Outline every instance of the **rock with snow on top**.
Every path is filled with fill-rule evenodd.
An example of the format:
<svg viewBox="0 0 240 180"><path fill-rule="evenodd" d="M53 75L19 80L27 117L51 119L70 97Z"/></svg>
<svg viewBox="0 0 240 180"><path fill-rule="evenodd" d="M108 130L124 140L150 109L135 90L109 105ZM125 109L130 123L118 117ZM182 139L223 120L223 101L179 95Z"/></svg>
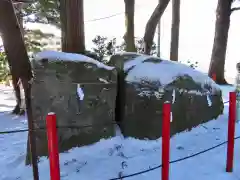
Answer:
<svg viewBox="0 0 240 180"><path fill-rule="evenodd" d="M221 91L216 83L206 75L186 65L176 62L165 60L150 56L133 53L122 53L111 56L109 64L116 67L119 73L118 81L120 84L120 94L117 98L117 106L119 106L119 112L116 112L117 121L121 121L121 129L124 135L142 139L148 138L151 139L156 139L161 136L162 126L162 108L165 101L171 102L172 121L171 124L171 135L184 131L218 117L219 115L223 113L223 105Z"/></svg>
<svg viewBox="0 0 240 180"><path fill-rule="evenodd" d="M59 146L61 152L71 149L73 147L80 146L93 143L98 141L102 138L110 137L115 135L114 125L97 125L100 124L104 124L111 123L114 118L115 101L116 93L117 73L114 67L108 66L89 57L83 55L51 51L43 51L35 55L32 64L34 75L34 80L32 88L32 103L34 120L37 127L45 127L45 118L48 112L55 112L57 116L57 122L58 126L65 126L76 127L92 125L92 127L84 128L58 128ZM47 155L47 151L46 134L42 131L36 132L37 141L38 156Z"/></svg>

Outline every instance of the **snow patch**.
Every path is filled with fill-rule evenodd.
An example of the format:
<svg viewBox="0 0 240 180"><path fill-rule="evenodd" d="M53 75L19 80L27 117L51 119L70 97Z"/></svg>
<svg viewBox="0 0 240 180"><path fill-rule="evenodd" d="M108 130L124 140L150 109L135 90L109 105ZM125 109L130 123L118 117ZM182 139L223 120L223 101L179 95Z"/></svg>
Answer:
<svg viewBox="0 0 240 180"><path fill-rule="evenodd" d="M194 81L201 84L203 88L204 84L208 84L215 89L216 89L220 90L219 86L210 78L206 75L186 65L176 62L166 60L162 60L162 61L158 63L148 62L144 62L143 64L143 61L151 57L149 56L144 55L139 57L138 57L124 64L124 70L127 70L132 67L135 66L128 74L126 78L126 81L131 82L135 82L139 83L143 80L155 81L159 81L163 86L169 84L175 80L180 76L188 75L193 78Z"/></svg>
<svg viewBox="0 0 240 180"><path fill-rule="evenodd" d="M102 78L97 78L100 79L98 80L107 84L110 83L108 81Z"/></svg>
<svg viewBox="0 0 240 180"><path fill-rule="evenodd" d="M176 99L175 89L174 88L172 95L173 100L172 98L172 104L174 104Z"/></svg>
<svg viewBox="0 0 240 180"><path fill-rule="evenodd" d="M212 107L212 102L208 94L207 96L207 100L209 108L211 105Z"/></svg>
<svg viewBox="0 0 240 180"><path fill-rule="evenodd" d="M78 96L81 101L84 99L84 93L80 85L81 84L77 84L77 92Z"/></svg>
<svg viewBox="0 0 240 180"><path fill-rule="evenodd" d="M114 68L115 67L108 66L98 61L84 55L80 54L71 53L67 53L55 51L43 51L38 53L37 53L33 55L34 59L37 61L39 61L43 59L48 59L50 61L69 61L80 62L84 62L91 63L96 65L100 68L103 68L107 70L113 70Z"/></svg>
<svg viewBox="0 0 240 180"><path fill-rule="evenodd" d="M129 61L124 64L124 71L126 71L132 67L137 65L141 63L149 58L149 56L145 55L141 55L135 58L134 59L134 60Z"/></svg>
<svg viewBox="0 0 240 180"><path fill-rule="evenodd" d="M117 136L109 139L103 139L96 143L90 145L72 149L65 153L60 153L61 180L76 180L80 179L89 180L105 180L120 176L118 174L127 175L152 168L161 164L161 147L162 143L161 138L152 141L146 140L139 140L132 138L123 138L120 133ZM171 137L170 152L172 161L194 154L214 146L226 140L228 117L228 104L225 104L225 109L224 114L217 119L204 124L207 129L201 127L201 125L189 131L185 131ZM210 180L214 179L225 180L239 180L239 174L237 170L229 174L222 170L226 163L225 158L226 150L226 144L215 149L181 162L171 164L170 177L174 180ZM25 166L25 160L28 132L20 132L22 133L0 135L0 168L0 179L5 180L33 180L31 166ZM23 129L27 128L27 124L21 121L27 122L25 117L17 117L17 120L11 115L4 112L0 112L1 120L1 131L5 131L11 129ZM15 97L11 90L0 87L0 96L1 100L0 111L5 106L9 106L14 109L15 103L15 99L9 99ZM39 164L39 169L40 179L46 180L50 179L50 175L49 159L46 157L41 157ZM153 180L161 179L161 168L129 178L132 180ZM234 169L240 169L240 156L236 155L234 165ZM240 136L240 124L236 124L236 136ZM236 152L240 152L240 141L236 139ZM222 92L227 96L223 98L229 99L228 95L229 89ZM188 170L191 166L191 171Z"/></svg>

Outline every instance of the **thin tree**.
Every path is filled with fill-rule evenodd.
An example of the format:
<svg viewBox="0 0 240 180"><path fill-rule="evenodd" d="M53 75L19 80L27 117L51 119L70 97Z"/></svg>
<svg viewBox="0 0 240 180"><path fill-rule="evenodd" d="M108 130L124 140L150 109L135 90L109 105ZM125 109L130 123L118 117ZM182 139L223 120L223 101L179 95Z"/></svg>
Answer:
<svg viewBox="0 0 240 180"><path fill-rule="evenodd" d="M125 22L126 32L124 36L124 38L126 45L126 51L129 52L135 52L136 50L135 44L134 31L134 12L135 0L124 0L125 4Z"/></svg>
<svg viewBox="0 0 240 180"><path fill-rule="evenodd" d="M178 61L178 57L179 41L179 34L180 18L180 0L172 0L172 20L171 37L171 41L170 56L170 60L177 61Z"/></svg>
<svg viewBox="0 0 240 180"><path fill-rule="evenodd" d="M84 21L84 13L83 0L60 0L60 16L61 20L62 36L62 51L64 52L79 53L84 54L85 52L85 42Z"/></svg>
<svg viewBox="0 0 240 180"><path fill-rule="evenodd" d="M157 30L157 57L159 57L160 59L161 53L161 18L158 23ZM159 0L159 4L160 2L162 0Z"/></svg>
<svg viewBox="0 0 240 180"><path fill-rule="evenodd" d="M146 54L150 54L153 42L154 37L156 30L157 25L166 8L169 3L170 0L161 0L160 2L155 9L151 16L146 25L144 37L144 53Z"/></svg>
<svg viewBox="0 0 240 180"><path fill-rule="evenodd" d="M226 53L228 39L228 35L230 24L230 16L232 12L240 9L240 8L231 8L231 6L234 1L235 0L218 0L218 2L216 14L215 33L213 47L212 51L211 60L208 73L209 76L212 77L215 75L216 81L219 84L225 84L227 83L224 76L224 69L225 65Z"/></svg>

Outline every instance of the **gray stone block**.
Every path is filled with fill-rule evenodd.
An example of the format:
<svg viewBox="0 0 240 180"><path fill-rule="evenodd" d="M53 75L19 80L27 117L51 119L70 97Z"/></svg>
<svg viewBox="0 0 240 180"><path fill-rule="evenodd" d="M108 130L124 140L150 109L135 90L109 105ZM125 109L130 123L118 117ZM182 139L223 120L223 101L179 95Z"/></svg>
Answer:
<svg viewBox="0 0 240 180"><path fill-rule="evenodd" d="M57 125L60 127L76 127L92 125L92 127L84 128L58 128L59 148L60 152L66 151L74 147L91 144L98 141L103 138L108 138L115 135L114 125L110 125L114 120L115 100L117 88L116 86L117 80L117 74L116 70L103 65L90 62L67 61L50 57L49 59L33 60L32 62L32 66L34 74L34 79L32 87L32 101L33 115L35 126L41 128L46 126L46 115L50 112L55 112L57 116ZM47 142L46 131L41 130L36 132L37 144L37 152L38 156L44 156L48 154L47 147ZM77 90L80 85L84 95L84 99L80 101Z"/></svg>
<svg viewBox="0 0 240 180"><path fill-rule="evenodd" d="M117 99L117 105L120 109L119 115L122 115L118 120L120 123L122 132L125 137L133 137L141 139L156 139L161 137L162 129L162 109L165 101L169 101L171 104L172 117L173 117L171 124L171 135L187 130L216 118L223 113L223 104L221 91L212 80L205 75L189 67L179 63L163 60L155 57L138 54L122 53L111 57L109 64L116 67L121 75L118 81L121 92Z"/></svg>

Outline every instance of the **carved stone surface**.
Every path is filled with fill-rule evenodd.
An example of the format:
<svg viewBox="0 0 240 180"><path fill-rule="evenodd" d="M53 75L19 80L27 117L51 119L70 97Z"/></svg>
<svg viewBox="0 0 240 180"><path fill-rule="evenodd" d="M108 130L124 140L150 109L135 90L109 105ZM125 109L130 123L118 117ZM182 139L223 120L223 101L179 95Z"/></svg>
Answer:
<svg viewBox="0 0 240 180"><path fill-rule="evenodd" d="M98 141L103 138L107 138L115 135L114 125L110 125L114 119L115 101L116 93L117 73L115 69L108 66L101 65L99 68L99 63L94 63L82 61L67 61L50 57L49 59L33 60L32 64L34 75L34 80L32 88L32 103L34 122L37 127L46 127L45 119L47 114L50 112L55 112L57 116L57 125L60 127L73 127L71 128L58 128L59 148L61 152L68 150L74 147L90 144ZM47 140L45 131L37 131L37 152L39 156L47 155ZM84 94L83 100L81 100L77 91L80 86ZM76 128L82 126L87 126L89 125L93 126L86 128Z"/></svg>

